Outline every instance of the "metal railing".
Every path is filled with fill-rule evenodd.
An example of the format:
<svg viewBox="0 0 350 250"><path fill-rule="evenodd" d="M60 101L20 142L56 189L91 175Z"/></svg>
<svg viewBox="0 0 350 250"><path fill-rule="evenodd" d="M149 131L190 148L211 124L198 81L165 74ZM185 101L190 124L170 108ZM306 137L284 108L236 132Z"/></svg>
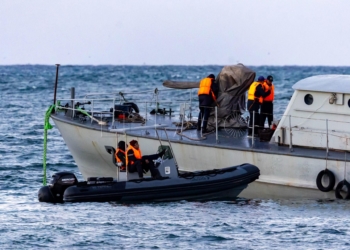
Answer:
<svg viewBox="0 0 350 250"><path fill-rule="evenodd" d="M90 108L86 110L92 117L98 117L101 119L106 116L112 117L112 129L116 120L115 111L119 111L115 107L117 103L132 102L136 100L138 105L143 105L143 108L146 121L151 107L155 110L155 124L157 124L157 116L175 113L179 114L179 118L181 123L180 134L180 139L182 139L184 128L184 122L187 116L191 120L193 117L192 113L194 109L193 104L192 91L189 92L189 98L185 98L169 101L170 97L169 96L165 98L161 95L162 92L179 91L170 89L162 90L156 89L152 91L143 91L136 93L129 92L103 93L94 93L85 95L83 98L60 99L60 101L56 101L56 108L58 107L58 103L66 101L70 104L70 107L64 107L60 106L61 109L71 109L73 117L77 111L76 105L79 104L90 103ZM326 136L326 143L325 148L328 156L330 145L334 144L334 140L330 144L330 136L331 137L338 137L346 141L346 143L350 142L350 133L346 131L339 131L340 125L341 122L344 128L348 126L350 122L344 121L339 121L327 119L313 118L300 116L282 115L285 119L283 126L284 131L289 131L289 145L290 151L293 151L294 141L293 137L300 131L305 133L305 129L309 129L308 133L315 133ZM215 110L215 135L216 143L219 143L218 108L219 107L205 107ZM255 146L255 112L253 112L253 122L251 127L247 124L248 129L252 129L251 146ZM314 126L308 128L304 125L311 120L316 120L321 121L313 124ZM140 100L139 96L143 96L146 95L151 94L150 100ZM112 106L111 110L105 111L106 103L110 103ZM160 108L160 105L164 105L168 107L168 110ZM74 88L71 93L71 97L75 96ZM180 104L185 108L181 112ZM167 111L162 114L159 113L160 110ZM104 97L107 95L112 95L112 97ZM281 127L277 127L277 129L282 129ZM323 129L321 124L324 123ZM127 96L129 100L125 100ZM94 122L92 118L90 122ZM334 125L330 127L330 123ZM285 144L283 140L281 144Z"/></svg>
<svg viewBox="0 0 350 250"><path fill-rule="evenodd" d="M150 107L154 109L154 115L155 125L157 122L157 116L169 114L170 116L179 111L179 104L185 103L189 108L190 111L189 116L190 120L192 117L192 90L189 94L189 98L184 98L176 100L168 100L171 98L160 98L160 93L164 92L175 91L173 90L160 90L156 89L152 91L130 92L100 93L91 93L87 94L82 98L75 98L75 89L71 88L71 99L61 99L56 102L56 107L58 107L60 103L67 102L68 106L64 107L60 106L61 109L71 110L71 116L74 118L78 107L83 105L88 104L89 108L85 110L91 116L90 118L97 116L101 119L104 117L112 117L112 126L113 128L116 120L115 115L116 111L122 112L124 110L119 110L116 108L116 104L131 103L135 102L139 105L144 105L141 114L144 114L146 120L147 120ZM112 107L107 112L105 109L109 102ZM148 97L149 101L144 99L145 93ZM128 100L124 98L128 96ZM163 104L163 108L159 107ZM90 122L94 122L92 118Z"/></svg>

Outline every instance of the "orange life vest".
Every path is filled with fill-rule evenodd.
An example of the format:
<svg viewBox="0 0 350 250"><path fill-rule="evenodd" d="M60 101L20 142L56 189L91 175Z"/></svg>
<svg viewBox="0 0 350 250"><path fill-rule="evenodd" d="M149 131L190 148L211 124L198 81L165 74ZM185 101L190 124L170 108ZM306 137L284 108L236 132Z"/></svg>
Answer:
<svg viewBox="0 0 350 250"><path fill-rule="evenodd" d="M248 100L258 100L260 104L261 103L263 102L263 97L258 97L260 98L255 97L255 93L257 86L261 84L260 82L253 82L250 86L249 90L248 91Z"/></svg>
<svg viewBox="0 0 350 250"><path fill-rule="evenodd" d="M269 89L271 91L270 95L267 96L263 98L263 101L267 101L272 102L274 99L274 86L273 84L269 85L268 85L266 81L265 81L263 85L264 89L265 91L265 89Z"/></svg>
<svg viewBox="0 0 350 250"><path fill-rule="evenodd" d="M216 101L216 97L211 89L211 87L213 79L211 78L205 78L200 81L199 91L198 89L198 95L200 95L204 94L209 95L211 93L212 96L214 101Z"/></svg>
<svg viewBox="0 0 350 250"><path fill-rule="evenodd" d="M115 151L115 156L117 163L124 162L118 157L117 153L118 155L118 152L122 152L124 155L125 153L123 150L119 149L117 149L116 153ZM120 170L125 170L126 169L126 165L125 167L124 165L120 167Z"/></svg>
<svg viewBox="0 0 350 250"><path fill-rule="evenodd" d="M128 152L130 149L133 150L135 158L138 159L140 159L141 161L142 157L142 154L140 149L137 150L132 146L130 144L126 152ZM128 166L129 163L128 158L128 154L126 154L126 165ZM134 162L132 161L130 161L130 165L134 164Z"/></svg>

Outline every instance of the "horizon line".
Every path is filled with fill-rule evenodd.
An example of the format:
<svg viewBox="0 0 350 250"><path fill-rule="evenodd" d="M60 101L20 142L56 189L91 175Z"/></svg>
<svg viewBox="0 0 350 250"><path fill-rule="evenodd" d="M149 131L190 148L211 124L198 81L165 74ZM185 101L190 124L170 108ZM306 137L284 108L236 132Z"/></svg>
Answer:
<svg viewBox="0 0 350 250"><path fill-rule="evenodd" d="M236 63L238 64L197 64L199 65L193 64L59 64L61 66L91 66L95 67L102 66L128 66L143 67L148 66L153 67L174 66L198 67L209 66L220 67L237 65L241 63ZM301 65L295 64L275 65L271 64L261 65L255 65L243 64L244 66L251 67L350 67L350 65L307 65L299 64ZM0 64L0 68L2 66L56 66L57 64L35 64L29 63L27 64Z"/></svg>

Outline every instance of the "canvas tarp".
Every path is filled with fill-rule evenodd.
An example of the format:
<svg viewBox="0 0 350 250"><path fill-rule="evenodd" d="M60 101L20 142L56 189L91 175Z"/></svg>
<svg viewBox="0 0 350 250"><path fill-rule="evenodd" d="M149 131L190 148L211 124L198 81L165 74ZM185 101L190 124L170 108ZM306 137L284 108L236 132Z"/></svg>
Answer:
<svg viewBox="0 0 350 250"><path fill-rule="evenodd" d="M237 64L239 65L226 66L221 70L216 79L219 86L219 90L217 100L218 106L218 127L224 127L239 128L248 126L246 122L241 116L246 109L246 93L250 86L253 82L256 76L255 72L250 69L242 64ZM215 113L213 109L208 122L209 125L215 127Z"/></svg>

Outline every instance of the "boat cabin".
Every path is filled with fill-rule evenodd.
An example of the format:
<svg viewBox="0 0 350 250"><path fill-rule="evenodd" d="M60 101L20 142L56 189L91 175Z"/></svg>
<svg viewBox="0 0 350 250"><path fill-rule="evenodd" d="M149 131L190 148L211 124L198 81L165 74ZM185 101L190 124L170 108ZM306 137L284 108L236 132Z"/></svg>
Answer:
<svg viewBox="0 0 350 250"><path fill-rule="evenodd" d="M339 150L350 150L349 139L350 129L349 125L350 121L350 75L320 75L306 78L299 81L292 87L295 91L282 117L271 140L285 145L332 149Z"/></svg>

